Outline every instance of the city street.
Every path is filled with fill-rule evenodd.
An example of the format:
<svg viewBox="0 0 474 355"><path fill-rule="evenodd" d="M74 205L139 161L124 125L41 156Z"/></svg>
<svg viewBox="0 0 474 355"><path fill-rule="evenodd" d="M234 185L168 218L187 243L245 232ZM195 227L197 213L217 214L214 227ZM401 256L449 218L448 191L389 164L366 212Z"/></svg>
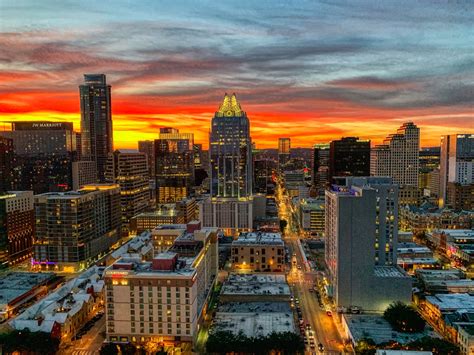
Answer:
<svg viewBox="0 0 474 355"><path fill-rule="evenodd" d="M317 345L321 343L324 347L324 354L340 354L344 349L344 345L335 323L335 318L338 314L328 315L325 306L321 307L316 295L316 291L310 291L314 286L318 272L312 269L304 256L299 240L300 232L289 198L283 194L282 190L278 184L276 192L276 196L279 203L279 211L280 219L285 219L288 223L286 227L284 239L286 244L289 249L291 257L291 268L288 272L287 279L290 284L294 297L298 299L301 309L304 322L310 324L315 336L315 347L311 348L307 346L307 353L321 354Z"/></svg>
<svg viewBox="0 0 474 355"><path fill-rule="evenodd" d="M93 355L98 354L103 342L105 339L105 315L99 319L89 331L79 340L71 341L66 348L60 349L59 354L70 355Z"/></svg>

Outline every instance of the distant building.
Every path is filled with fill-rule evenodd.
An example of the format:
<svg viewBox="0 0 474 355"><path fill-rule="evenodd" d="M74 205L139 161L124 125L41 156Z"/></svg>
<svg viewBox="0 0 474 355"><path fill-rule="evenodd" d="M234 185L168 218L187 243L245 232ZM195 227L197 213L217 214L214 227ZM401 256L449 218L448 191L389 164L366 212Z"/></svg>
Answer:
<svg viewBox="0 0 474 355"><path fill-rule="evenodd" d="M142 153L146 154L147 158L148 174L150 178L154 177L155 175L155 166L156 162L155 155L155 149L154 140L145 140L143 141L138 141L138 151Z"/></svg>
<svg viewBox="0 0 474 355"><path fill-rule="evenodd" d="M72 163L77 160L76 136L72 123L64 122L33 121L29 122L15 122L11 124L11 130L1 134L13 140L15 165L14 172L14 189L22 191L31 190L36 194L54 191L66 191L72 189Z"/></svg>
<svg viewBox="0 0 474 355"><path fill-rule="evenodd" d="M288 163L290 159L291 147L291 142L290 138L279 138L278 141L278 165L280 169L281 170Z"/></svg>
<svg viewBox="0 0 474 355"><path fill-rule="evenodd" d="M33 191L10 191L0 195L0 268L9 266L28 260L32 255L32 247L35 234L35 218L33 204Z"/></svg>
<svg viewBox="0 0 474 355"><path fill-rule="evenodd" d="M271 192L274 188L274 184L272 178L277 169L277 165L276 161L270 158L266 157L262 157L254 160L254 175L255 193L259 193L266 194Z"/></svg>
<svg viewBox="0 0 474 355"><path fill-rule="evenodd" d="M345 185L334 186L330 191L326 191L326 197L325 254L330 286L327 291L333 298L338 307L346 307L357 306L366 310L379 311L385 310L388 305L394 301L411 302L411 280L396 264L397 230L397 199L398 193L396 184L392 184L390 178L373 177L347 178Z"/></svg>
<svg viewBox="0 0 474 355"><path fill-rule="evenodd" d="M147 163L147 158L145 154L134 150L130 150L121 149L115 151L109 155L105 176L106 181L120 185L121 204L122 230L122 235L128 235L130 231L129 223L132 217L148 209L150 205L149 181Z"/></svg>
<svg viewBox="0 0 474 355"><path fill-rule="evenodd" d="M302 199L298 205L299 209L300 225L304 230L309 232L313 235L323 236L325 229L325 200L321 198L315 199L309 198L311 199Z"/></svg>
<svg viewBox="0 0 474 355"><path fill-rule="evenodd" d="M418 187L420 138L420 129L412 122L407 122L400 127L395 134L391 134L384 140L383 145L379 145L374 147L371 152L371 175L376 176L389 176L393 178L394 183L401 185L408 185Z"/></svg>
<svg viewBox="0 0 474 355"><path fill-rule="evenodd" d="M280 233L251 232L240 234L238 238L232 242L231 254L232 268L237 269L253 271L259 271L280 272L284 270L285 256L285 250L283 241Z"/></svg>
<svg viewBox="0 0 474 355"><path fill-rule="evenodd" d="M237 100L234 93L231 97L226 93L223 101L218 110L213 117L211 125L210 141L211 193L211 197L240 198L249 197L253 192L252 143L251 145L250 126L246 112L242 111L240 104Z"/></svg>
<svg viewBox="0 0 474 355"><path fill-rule="evenodd" d="M194 143L194 135L191 133L180 133L178 129L170 128L161 128L158 139L154 141L155 149L155 167L156 199L157 207L163 203L168 203L177 202L190 196L192 188L194 185L194 153L193 149Z"/></svg>
<svg viewBox="0 0 474 355"><path fill-rule="evenodd" d="M330 144L326 143L321 144L316 144L313 146L312 165L312 183L316 191L316 196L324 196L325 191L329 186L329 168L330 148Z"/></svg>
<svg viewBox="0 0 474 355"><path fill-rule="evenodd" d="M34 257L33 264L45 269L51 269L69 272L75 272L86 268L101 255L107 251L119 239L121 226L120 187L116 184L97 184L84 186L81 190L61 193L51 193L41 194L34 197L36 225L36 238L34 244Z"/></svg>
<svg viewBox="0 0 474 355"><path fill-rule="evenodd" d="M470 184L465 184L450 182L448 182L447 186L446 197L447 205L458 211L461 210L474 211L474 182Z"/></svg>
<svg viewBox="0 0 474 355"><path fill-rule="evenodd" d="M13 179L14 159L14 155L13 140L5 137L0 136L0 194L8 190L12 190L13 186Z"/></svg>
<svg viewBox="0 0 474 355"><path fill-rule="evenodd" d="M157 254L151 262L144 261L140 258L121 258L105 271L106 297L106 326L107 342L130 342L136 344L143 344L150 342L178 345L182 343L193 343L196 339L199 326L203 319L209 298L217 277L217 263L218 259L217 236L215 229L197 229L186 233L177 238L167 252Z"/></svg>
<svg viewBox="0 0 474 355"><path fill-rule="evenodd" d="M106 83L106 74L84 74L84 84L79 86L81 115L81 159L95 161L97 165L98 181L105 182L105 173L108 156L113 150L113 133L111 103L111 86Z"/></svg>
<svg viewBox="0 0 474 355"><path fill-rule="evenodd" d="M253 197L248 198L243 198L239 199L235 198L208 198L199 202L199 217L203 227L214 227L222 229L227 233L231 235L239 234L240 231L251 231L253 228Z"/></svg>
<svg viewBox="0 0 474 355"><path fill-rule="evenodd" d="M370 140L361 140L357 137L346 137L339 140L333 141L330 144L329 167L329 182L332 183L333 177L340 176L370 176Z"/></svg>
<svg viewBox="0 0 474 355"><path fill-rule="evenodd" d="M454 186L459 185L465 186L474 184L474 134L467 134L458 134L443 136L441 140L440 177L440 207L451 204L455 201L448 200L448 184L453 182ZM455 198L456 193L450 195Z"/></svg>
<svg viewBox="0 0 474 355"><path fill-rule="evenodd" d="M77 190L88 184L93 184L97 182L97 166L96 162L92 161L77 161L72 163L72 189Z"/></svg>

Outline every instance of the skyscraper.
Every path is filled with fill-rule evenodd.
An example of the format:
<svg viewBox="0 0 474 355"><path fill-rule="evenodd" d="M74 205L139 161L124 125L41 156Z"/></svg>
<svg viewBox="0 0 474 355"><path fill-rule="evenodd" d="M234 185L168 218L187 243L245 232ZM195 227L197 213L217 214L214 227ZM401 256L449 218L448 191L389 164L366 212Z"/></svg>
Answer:
<svg viewBox="0 0 474 355"><path fill-rule="evenodd" d="M291 142L290 138L279 138L278 143L278 160L280 171L282 167L283 167L287 164L290 159L291 147Z"/></svg>
<svg viewBox="0 0 474 355"><path fill-rule="evenodd" d="M448 200L448 188L452 191L451 196L460 195L454 190L470 190L465 187L474 184L474 134L458 134L443 136L441 140L440 175L440 207L454 203Z"/></svg>
<svg viewBox="0 0 474 355"><path fill-rule="evenodd" d="M384 141L382 145L378 145L373 148L371 152L371 175L376 176L388 176L392 177L394 182L400 185L406 185L418 187L419 165L420 131L418 127L412 122L406 122L399 128L395 134L390 134Z"/></svg>
<svg viewBox="0 0 474 355"><path fill-rule="evenodd" d="M370 176L370 140L361 140L357 137L345 137L339 140L333 141L330 144L329 169L329 183L332 183L333 177L340 176Z"/></svg>
<svg viewBox="0 0 474 355"><path fill-rule="evenodd" d="M157 205L164 203L178 202L190 195L194 182L194 135L191 133L180 133L178 129L166 127L160 129L159 138L154 142L155 150L155 160L156 198Z"/></svg>
<svg viewBox="0 0 474 355"><path fill-rule="evenodd" d="M231 97L226 93L223 101L218 110L215 114L211 124L210 145L211 187L211 195L214 197L246 197L251 195L253 190L252 183L253 178L252 167L252 147L250 135L250 127L246 112L242 111L240 104L237 100L234 93Z"/></svg>
<svg viewBox="0 0 474 355"><path fill-rule="evenodd" d="M14 178L14 189L19 191L32 190L36 194L54 191L64 191L72 189L72 163L77 160L76 134L73 129L73 124L68 122L31 121L32 122L15 122L11 124L11 131L2 132L2 135L13 140L15 167L13 172Z"/></svg>
<svg viewBox="0 0 474 355"><path fill-rule="evenodd" d="M411 280L396 264L397 234L397 212L398 185L392 183L391 178L385 177L348 177L326 191L325 249L325 255L328 272L328 277L331 287L329 291L338 307L358 306L365 310L382 311L393 301L409 302L411 298Z"/></svg>
<svg viewBox="0 0 474 355"><path fill-rule="evenodd" d="M105 173L108 154L113 152L113 135L111 105L111 86L106 84L106 78L105 74L84 74L84 84L79 86L80 96L81 122L81 144L82 150L81 159L95 161L97 165L98 180L101 182L105 181Z"/></svg>
<svg viewBox="0 0 474 355"><path fill-rule="evenodd" d="M315 189L318 196L324 196L324 190L328 187L329 183L329 166L330 148L330 144L326 143L321 144L316 144L313 146L312 167L312 184Z"/></svg>
<svg viewBox="0 0 474 355"><path fill-rule="evenodd" d="M13 140L5 137L0 136L0 194L7 191L12 189L13 185L14 152L13 145Z"/></svg>
<svg viewBox="0 0 474 355"><path fill-rule="evenodd" d="M148 175L147 160L146 154L133 150L120 149L115 151L110 155L107 163L106 178L108 182L119 184L120 188L122 219L122 235L128 235L129 231L129 223L131 218L149 208L150 204L149 179Z"/></svg>
<svg viewBox="0 0 474 355"><path fill-rule="evenodd" d="M138 141L138 148L139 152L145 153L147 157L149 174L150 178L154 178L155 174L155 163L156 165L154 141L152 140L145 140L143 141Z"/></svg>

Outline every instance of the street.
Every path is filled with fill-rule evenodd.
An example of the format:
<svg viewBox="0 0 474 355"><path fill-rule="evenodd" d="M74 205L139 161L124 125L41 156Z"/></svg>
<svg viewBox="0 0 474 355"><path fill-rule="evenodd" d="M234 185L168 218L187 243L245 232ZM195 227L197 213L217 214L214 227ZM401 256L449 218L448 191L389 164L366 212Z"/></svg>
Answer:
<svg viewBox="0 0 474 355"><path fill-rule="evenodd" d="M280 219L284 219L288 223L285 230L284 240L290 252L291 258L291 268L288 272L287 279L290 285L294 297L298 299L302 313L304 322L310 324L315 336L315 347L311 348L307 346L307 353L322 354L340 354L344 349L344 345L338 330L335 324L335 319L338 315L335 313L330 317L326 312L326 308L323 300L323 307L321 307L317 298L316 291L310 291L314 286L318 276L318 271L312 270L303 253L299 239L302 234L297 220L294 216L294 211L288 196L284 195L279 183L276 192L276 197L279 204L279 213ZM318 351L318 344L322 344L325 347L323 352ZM296 265L294 262L294 256L296 259Z"/></svg>
<svg viewBox="0 0 474 355"><path fill-rule="evenodd" d="M99 319L89 331L80 339L75 341L71 341L68 346L60 350L57 354L72 355L94 355L99 354L99 351L105 338L105 321L106 317L104 316Z"/></svg>

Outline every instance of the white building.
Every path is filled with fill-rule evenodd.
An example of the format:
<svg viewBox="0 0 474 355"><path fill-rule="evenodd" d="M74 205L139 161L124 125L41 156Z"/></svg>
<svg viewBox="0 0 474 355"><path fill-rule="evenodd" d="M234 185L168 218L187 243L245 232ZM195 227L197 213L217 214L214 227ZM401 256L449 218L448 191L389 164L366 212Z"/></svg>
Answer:
<svg viewBox="0 0 474 355"><path fill-rule="evenodd" d="M151 342L177 345L182 342L193 342L197 333L199 324L207 306L207 302L216 279L218 254L216 229L201 229L179 236L170 249L155 256L151 263L138 258L121 258L105 271L106 294L107 340L113 342L130 342L140 344Z"/></svg>
<svg viewBox="0 0 474 355"><path fill-rule="evenodd" d="M226 233L234 235L241 231L251 231L253 228L253 197L237 198L224 198L218 197L216 198L209 198L199 202L199 216L202 227L214 227L225 230Z"/></svg>
<svg viewBox="0 0 474 355"><path fill-rule="evenodd" d="M338 307L346 307L357 306L366 310L383 311L393 301L400 301L409 302L411 298L411 280L396 264L397 228L397 186L391 183L391 178L348 177L344 186L334 186L332 190L326 191L326 217L325 226L326 248L325 253L329 279L332 289L328 289Z"/></svg>
<svg viewBox="0 0 474 355"><path fill-rule="evenodd" d="M400 127L395 134L391 134L384 140L383 144L375 147L371 150L371 175L376 176L388 176L392 177L394 182L400 185L405 185L418 186L419 164L419 152L420 140L419 136L420 130L413 122L407 122Z"/></svg>

